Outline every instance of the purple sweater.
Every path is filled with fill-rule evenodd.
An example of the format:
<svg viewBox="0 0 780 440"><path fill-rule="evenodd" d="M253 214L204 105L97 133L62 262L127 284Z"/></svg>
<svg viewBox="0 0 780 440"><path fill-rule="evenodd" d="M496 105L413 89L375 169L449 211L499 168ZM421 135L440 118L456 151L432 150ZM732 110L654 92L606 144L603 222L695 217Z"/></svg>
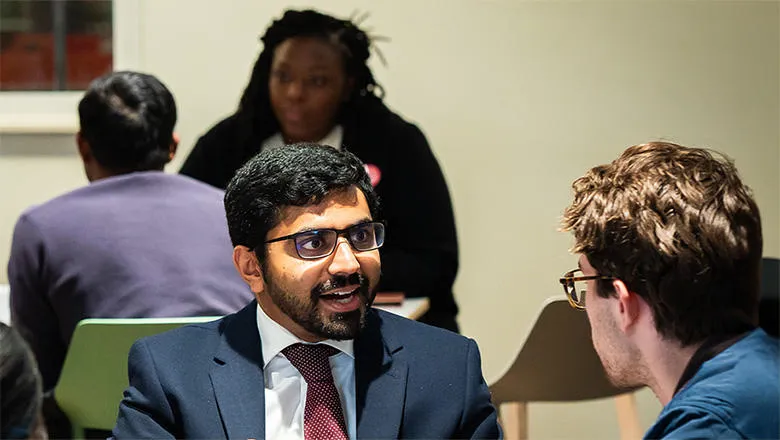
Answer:
<svg viewBox="0 0 780 440"><path fill-rule="evenodd" d="M229 239L223 205L223 192L187 177L155 171L134 173L99 180L26 211L16 223L8 271L11 294L11 317L30 343L38 361L46 391L56 385L71 336L77 323L84 318L114 318L224 315L239 310L254 298L232 264L232 247Z"/></svg>

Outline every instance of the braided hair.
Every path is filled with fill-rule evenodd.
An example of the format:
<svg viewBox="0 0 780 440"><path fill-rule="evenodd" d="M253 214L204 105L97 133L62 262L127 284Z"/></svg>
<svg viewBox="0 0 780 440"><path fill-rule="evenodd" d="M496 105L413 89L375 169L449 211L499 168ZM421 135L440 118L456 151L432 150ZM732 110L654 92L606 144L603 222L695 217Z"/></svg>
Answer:
<svg viewBox="0 0 780 440"><path fill-rule="evenodd" d="M343 20L312 10L287 10L280 19L274 21L261 38L263 49L255 63L249 83L243 93L237 111L233 114L239 120L239 143L246 144L257 138L264 139L279 130L279 124L273 113L268 88L271 67L275 49L283 42L294 37L315 37L331 43L340 51L343 57L346 74L354 80L354 86L349 97L344 103L337 118L339 120L351 113L357 112L364 102L372 100L381 100L385 92L377 83L367 63L372 43L370 36L349 20ZM244 151L252 150L256 151L256 146L244 145Z"/></svg>

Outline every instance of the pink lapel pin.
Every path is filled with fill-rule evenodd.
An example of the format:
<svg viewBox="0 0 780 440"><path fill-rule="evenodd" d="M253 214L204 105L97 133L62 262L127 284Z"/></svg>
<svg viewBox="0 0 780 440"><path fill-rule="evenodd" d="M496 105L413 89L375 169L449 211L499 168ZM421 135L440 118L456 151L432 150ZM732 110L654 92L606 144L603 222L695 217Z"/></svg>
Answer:
<svg viewBox="0 0 780 440"><path fill-rule="evenodd" d="M372 164L364 164L365 169L370 179L372 187L376 187L381 179L381 171L376 165Z"/></svg>

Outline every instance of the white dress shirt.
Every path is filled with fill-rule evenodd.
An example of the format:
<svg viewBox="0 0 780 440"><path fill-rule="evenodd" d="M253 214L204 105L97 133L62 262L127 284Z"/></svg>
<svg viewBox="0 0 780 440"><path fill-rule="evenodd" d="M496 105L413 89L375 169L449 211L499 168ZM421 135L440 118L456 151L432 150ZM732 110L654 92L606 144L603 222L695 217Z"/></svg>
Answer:
<svg viewBox="0 0 780 440"><path fill-rule="evenodd" d="M304 408L306 399L307 385L300 373L281 352L285 348L296 343L305 343L269 317L258 304L257 311L257 325L262 346L263 366L265 385L265 437L269 439L304 439ZM350 439L356 439L356 400L353 340L337 341L332 339L320 342L336 348L341 352L329 358L335 385L340 397L348 435Z"/></svg>
<svg viewBox="0 0 780 440"><path fill-rule="evenodd" d="M341 125L336 125L324 138L315 143L330 146L341 151L343 138L343 129ZM264 140L261 147L261 151L269 148L273 148L285 145L285 143L281 133L277 132L277 133Z"/></svg>

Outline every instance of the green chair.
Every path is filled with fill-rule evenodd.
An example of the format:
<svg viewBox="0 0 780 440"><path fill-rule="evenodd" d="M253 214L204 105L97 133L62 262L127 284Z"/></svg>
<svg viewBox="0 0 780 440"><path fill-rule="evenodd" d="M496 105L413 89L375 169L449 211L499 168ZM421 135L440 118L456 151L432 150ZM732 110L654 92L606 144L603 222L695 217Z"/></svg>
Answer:
<svg viewBox="0 0 780 440"><path fill-rule="evenodd" d="M83 428L110 430L114 427L118 411L118 406L128 385L127 361L130 348L137 339L156 334L188 324L212 321L220 317L187 317L183 318L87 319L79 322L73 334L59 380L53 393L58 405L68 417L73 427L73 435L75 439L84 438Z"/></svg>

